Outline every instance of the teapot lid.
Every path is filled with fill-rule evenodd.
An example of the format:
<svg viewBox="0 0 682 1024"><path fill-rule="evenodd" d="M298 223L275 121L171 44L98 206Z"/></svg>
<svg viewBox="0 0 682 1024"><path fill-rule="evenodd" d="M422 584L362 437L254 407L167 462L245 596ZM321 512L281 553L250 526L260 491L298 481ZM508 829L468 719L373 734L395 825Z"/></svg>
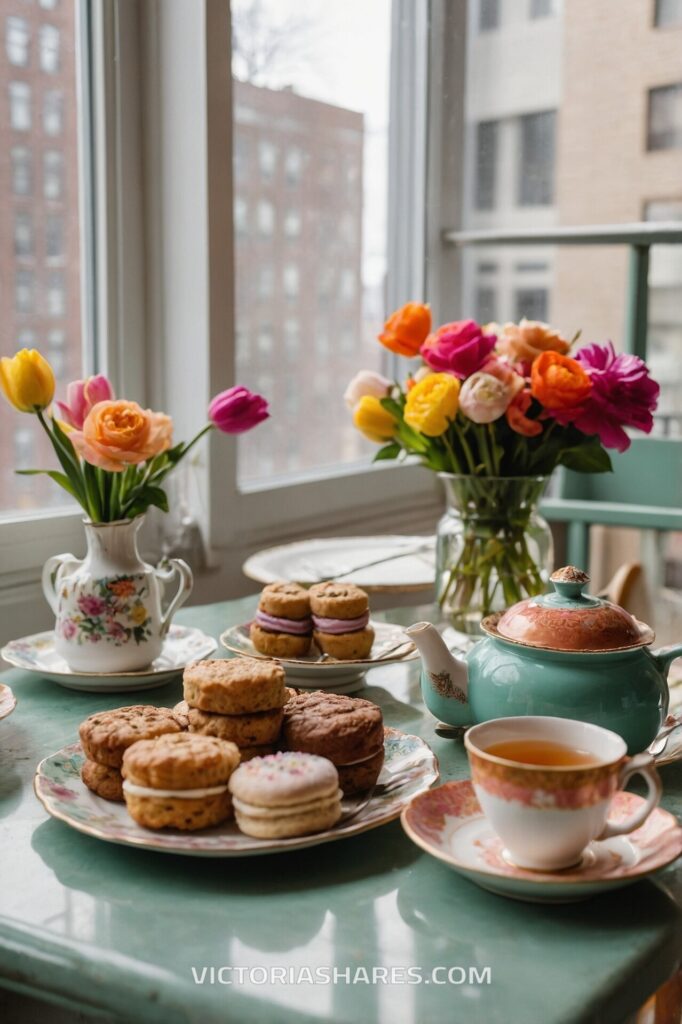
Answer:
<svg viewBox="0 0 682 1024"><path fill-rule="evenodd" d="M654 638L653 631L621 607L612 602L582 593L591 577L572 565L555 571L550 577L555 592L526 599L512 606L498 617L492 615L482 623L485 631L523 645L561 651L592 652L625 649L651 643Z"/></svg>

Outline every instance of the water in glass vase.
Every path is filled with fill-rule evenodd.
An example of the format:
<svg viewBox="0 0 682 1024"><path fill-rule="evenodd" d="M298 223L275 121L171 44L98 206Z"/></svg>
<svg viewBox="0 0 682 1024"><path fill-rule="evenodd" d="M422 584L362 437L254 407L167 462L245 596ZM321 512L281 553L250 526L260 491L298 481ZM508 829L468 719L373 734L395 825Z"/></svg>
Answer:
<svg viewBox="0 0 682 1024"><path fill-rule="evenodd" d="M548 524L538 513L538 506L549 477L482 477L440 473L446 491L446 512L437 526L437 596L444 617L460 632L478 636L482 619L523 599L546 591L553 560L552 534Z"/></svg>

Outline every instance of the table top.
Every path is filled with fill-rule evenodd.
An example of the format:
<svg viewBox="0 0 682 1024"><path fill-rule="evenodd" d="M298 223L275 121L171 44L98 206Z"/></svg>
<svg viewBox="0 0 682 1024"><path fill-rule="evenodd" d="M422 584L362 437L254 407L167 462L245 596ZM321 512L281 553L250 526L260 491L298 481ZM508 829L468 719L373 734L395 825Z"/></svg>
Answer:
<svg viewBox="0 0 682 1024"><path fill-rule="evenodd" d="M559 1024L622 1021L676 970L682 953L682 860L652 879L578 905L548 906L516 903L481 890L411 844L397 821L346 841L272 857L209 861L113 846L81 834L48 817L31 790L37 761L76 738L79 721L94 711L137 701L171 706L180 696L180 682L138 696L77 694L13 669L3 675L19 699L15 713L0 723L0 984L68 1005L138 1022L327 1022L355 1024L418 1022ZM386 724L423 736L439 756L443 781L468 775L462 742L438 737L419 696L418 663L372 669L365 695L382 706ZM253 598L185 610L177 619L215 634L247 617L256 602ZM663 767L664 807L682 815L682 765ZM334 967L343 972L336 984L310 984L306 971ZM428 614L428 609L402 609L385 617L407 624ZM409 976L375 974L376 984L366 983L376 968L412 968ZM216 968L215 982L195 983L192 968L201 976L203 967ZM281 968L275 979L264 984L264 968Z"/></svg>

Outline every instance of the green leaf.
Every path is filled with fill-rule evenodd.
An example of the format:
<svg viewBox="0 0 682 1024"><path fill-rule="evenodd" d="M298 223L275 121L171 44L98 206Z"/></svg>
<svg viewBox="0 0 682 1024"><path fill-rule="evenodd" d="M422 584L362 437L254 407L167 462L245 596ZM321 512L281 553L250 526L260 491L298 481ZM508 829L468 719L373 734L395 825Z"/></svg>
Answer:
<svg viewBox="0 0 682 1024"><path fill-rule="evenodd" d="M54 470L48 470L37 469L33 470L16 470L17 475L46 475L52 479L77 500L79 500L79 496L68 477L64 474Z"/></svg>
<svg viewBox="0 0 682 1024"><path fill-rule="evenodd" d="M372 461L376 462L384 460L396 459L402 450L401 445L396 442L391 442L378 450Z"/></svg>
<svg viewBox="0 0 682 1024"><path fill-rule="evenodd" d="M588 473L609 472L613 469L610 456L597 437L587 438L582 444L563 450L557 462L574 471Z"/></svg>
<svg viewBox="0 0 682 1024"><path fill-rule="evenodd" d="M388 397L380 399L381 406L399 421L402 420L402 415L403 411L401 406L395 399Z"/></svg>

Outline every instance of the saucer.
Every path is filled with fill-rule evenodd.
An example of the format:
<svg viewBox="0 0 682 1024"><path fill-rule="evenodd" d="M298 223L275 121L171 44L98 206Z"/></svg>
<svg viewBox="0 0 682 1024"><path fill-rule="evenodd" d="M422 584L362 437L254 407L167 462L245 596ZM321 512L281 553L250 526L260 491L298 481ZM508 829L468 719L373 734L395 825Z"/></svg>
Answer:
<svg viewBox="0 0 682 1024"><path fill-rule="evenodd" d="M0 719L3 719L12 713L16 706L16 699L10 687L5 684L0 684Z"/></svg>
<svg viewBox="0 0 682 1024"><path fill-rule="evenodd" d="M376 666L401 661L411 661L419 656L413 644L405 634L403 626L371 620L370 624L375 632L375 638L369 658L357 660L320 660L321 656L314 643L308 657L287 659L263 655L256 650L250 638L250 622L231 627L221 635L220 642L228 651L243 657L253 657L277 661L283 666L288 680L298 688L306 689L326 689L341 693L353 692L363 685L363 678L369 669Z"/></svg>
<svg viewBox="0 0 682 1024"><path fill-rule="evenodd" d="M89 692L119 692L149 689L159 687L178 675L189 662L208 657L216 651L218 645L214 639L198 629L179 625L171 625L164 642L162 653L151 665L141 670L118 673L90 673L71 670L64 659L56 651L54 645L54 631L48 631L12 641L3 648L0 654L8 663L15 667L55 682L68 689Z"/></svg>
<svg viewBox="0 0 682 1024"><path fill-rule="evenodd" d="M682 828L673 815L659 808L654 810L642 827L628 834L589 844L579 865L557 872L540 872L519 868L507 859L503 845L483 815L470 779L448 783L417 796L401 815L401 822L407 835L420 847L484 889L517 900L542 903L565 903L577 901L630 884L663 868L682 854ZM635 812L644 802L638 795L621 791L613 798L609 818L616 822Z"/></svg>

